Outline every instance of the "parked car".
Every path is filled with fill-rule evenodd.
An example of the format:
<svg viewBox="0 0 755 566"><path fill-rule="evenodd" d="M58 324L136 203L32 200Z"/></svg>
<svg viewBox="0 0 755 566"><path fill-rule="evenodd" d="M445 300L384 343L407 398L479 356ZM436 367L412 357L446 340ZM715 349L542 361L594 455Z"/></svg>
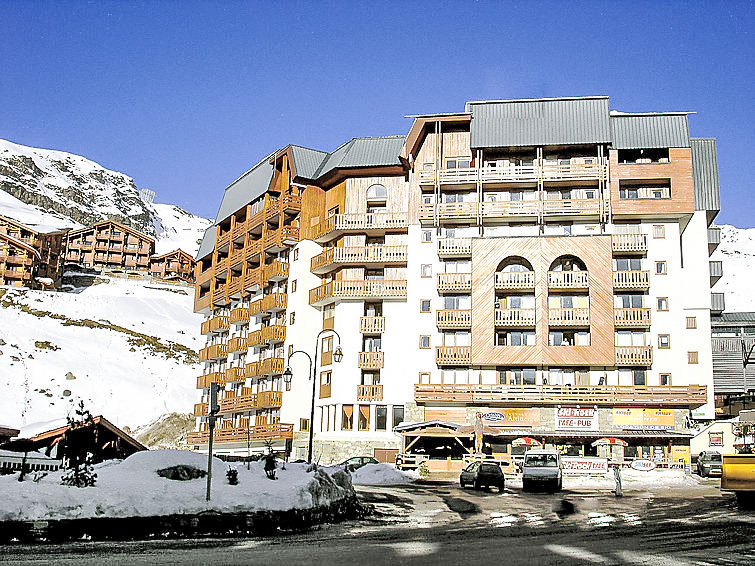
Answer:
<svg viewBox="0 0 755 566"><path fill-rule="evenodd" d="M472 462L467 468L463 469L460 475L460 485L463 489L468 485L472 485L476 490L484 487L488 488L492 486L498 487L499 491L503 491L505 484L505 477L503 472L498 464L490 463Z"/></svg>
<svg viewBox="0 0 755 566"><path fill-rule="evenodd" d="M372 457L360 456L350 458L343 462L339 464L340 467L344 467L350 471L354 471L368 464L379 464L378 460Z"/></svg>
<svg viewBox="0 0 755 566"><path fill-rule="evenodd" d="M522 466L522 471L523 475L522 480L523 490L527 491L537 487L544 487L554 491L558 491L562 489L562 479L561 456L557 450L541 449L533 449L526 452Z"/></svg>
<svg viewBox="0 0 755 566"><path fill-rule="evenodd" d="M699 454L697 461L697 472L701 477L718 476L722 476L722 457L720 453L716 451L704 451Z"/></svg>

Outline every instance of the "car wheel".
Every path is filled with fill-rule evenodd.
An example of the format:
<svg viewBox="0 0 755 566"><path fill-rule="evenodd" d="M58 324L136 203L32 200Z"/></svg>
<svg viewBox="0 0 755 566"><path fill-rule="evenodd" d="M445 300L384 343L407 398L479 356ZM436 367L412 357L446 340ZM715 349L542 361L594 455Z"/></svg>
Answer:
<svg viewBox="0 0 755 566"><path fill-rule="evenodd" d="M503 492L505 489L505 482L501 482L498 487L500 492Z"/></svg>
<svg viewBox="0 0 755 566"><path fill-rule="evenodd" d="M559 478L557 484L557 491L561 491L562 489L562 478Z"/></svg>

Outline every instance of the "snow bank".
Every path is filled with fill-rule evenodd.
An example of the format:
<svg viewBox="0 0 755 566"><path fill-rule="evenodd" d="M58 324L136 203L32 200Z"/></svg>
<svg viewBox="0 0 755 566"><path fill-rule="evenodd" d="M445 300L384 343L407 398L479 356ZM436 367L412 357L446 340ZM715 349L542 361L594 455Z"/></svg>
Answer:
<svg viewBox="0 0 755 566"><path fill-rule="evenodd" d="M205 502L206 479L178 481L157 476L156 470L183 464L206 470L207 456L195 452L171 450L139 452L122 461L109 461L94 467L98 475L96 487L77 488L59 485L62 472L51 473L38 483L27 481L19 483L15 474L0 477L0 520L25 520L106 517L155 516L175 514L194 514L209 510L224 512L303 509L326 505L353 496L354 492L346 476L340 471L329 473L321 469L309 472L306 464L287 464L284 471L279 461L276 481L266 479L263 462L253 462L248 471L246 464L227 464L215 458L213 464L212 502ZM229 467L237 468L239 484L235 486L227 485L225 474Z"/></svg>
<svg viewBox="0 0 755 566"><path fill-rule="evenodd" d="M411 483L419 479L418 473L414 472L405 472L397 470L395 466L381 463L379 464L368 464L350 473L353 485L395 485ZM330 474L338 470L342 470L343 466L332 466L327 469Z"/></svg>
<svg viewBox="0 0 755 566"><path fill-rule="evenodd" d="M651 471L638 471L630 468L621 470L622 485L624 489L635 490L674 487L695 486L699 483L693 476L685 474L682 470L656 469ZM565 489L615 489L613 470L603 475L564 475L563 484Z"/></svg>

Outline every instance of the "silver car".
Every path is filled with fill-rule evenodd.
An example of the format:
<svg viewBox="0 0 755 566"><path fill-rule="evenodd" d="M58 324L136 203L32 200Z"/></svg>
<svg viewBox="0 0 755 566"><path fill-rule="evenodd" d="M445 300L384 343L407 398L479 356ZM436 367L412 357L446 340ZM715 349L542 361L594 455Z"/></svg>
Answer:
<svg viewBox="0 0 755 566"><path fill-rule="evenodd" d="M702 477L714 476L719 477L722 475L722 458L720 453L716 451L704 451L699 454L697 461L697 472Z"/></svg>
<svg viewBox="0 0 755 566"><path fill-rule="evenodd" d="M522 482L524 491L529 491L536 487L542 487L554 491L560 491L562 487L561 455L557 450L537 449L526 451L522 467L523 475Z"/></svg>

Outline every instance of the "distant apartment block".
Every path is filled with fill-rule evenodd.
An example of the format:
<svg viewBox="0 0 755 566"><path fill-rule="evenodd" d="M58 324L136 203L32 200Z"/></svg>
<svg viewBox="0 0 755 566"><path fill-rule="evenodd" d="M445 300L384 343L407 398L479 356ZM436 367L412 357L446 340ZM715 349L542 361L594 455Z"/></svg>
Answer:
<svg viewBox="0 0 755 566"><path fill-rule="evenodd" d="M21 286L36 288L42 287L47 288L55 286L59 283L63 254L63 245L66 231L54 230L44 230L27 226L9 218L0 216L0 285Z"/></svg>
<svg viewBox="0 0 755 566"><path fill-rule="evenodd" d="M155 239L134 229L112 220L105 220L88 227L70 231L66 237L66 246L65 262L78 264L86 267L111 270L138 271L148 272L150 265L150 256L154 255Z"/></svg>
<svg viewBox="0 0 755 566"><path fill-rule="evenodd" d="M149 267L149 273L153 277L168 281L181 281L193 285L195 280L194 274L196 263L192 256L180 249L178 249L159 256L154 256L150 258Z"/></svg>

